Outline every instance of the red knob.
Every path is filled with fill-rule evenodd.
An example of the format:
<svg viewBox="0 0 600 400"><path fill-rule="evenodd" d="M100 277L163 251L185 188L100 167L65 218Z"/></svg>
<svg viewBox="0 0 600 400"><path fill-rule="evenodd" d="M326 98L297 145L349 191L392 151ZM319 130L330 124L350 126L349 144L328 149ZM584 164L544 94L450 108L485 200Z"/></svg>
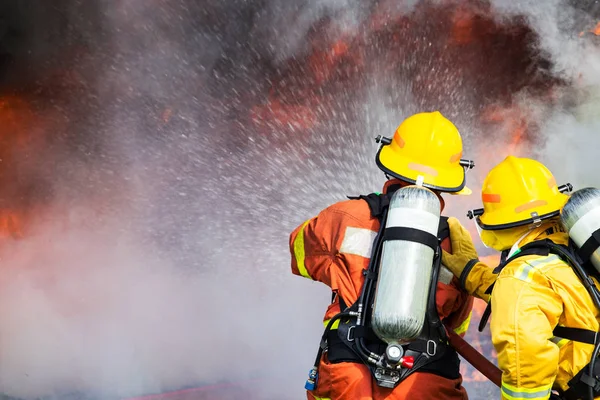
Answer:
<svg viewBox="0 0 600 400"><path fill-rule="evenodd" d="M401 359L401 366L405 368L412 368L414 364L414 357L412 356L406 356Z"/></svg>

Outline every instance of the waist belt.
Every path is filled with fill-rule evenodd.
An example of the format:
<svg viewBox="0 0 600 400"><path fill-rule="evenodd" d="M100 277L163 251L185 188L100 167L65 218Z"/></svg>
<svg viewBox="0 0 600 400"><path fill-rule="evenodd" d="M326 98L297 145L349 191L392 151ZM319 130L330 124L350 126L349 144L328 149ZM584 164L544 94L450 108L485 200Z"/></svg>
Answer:
<svg viewBox="0 0 600 400"><path fill-rule="evenodd" d="M443 352L441 356L432 358L432 360L424 363L417 363L417 357L427 357L427 341L421 340L417 340L404 346L405 354L415 356L415 365L419 364L422 365L416 369L420 372L428 372L449 379L458 379L460 376L460 361L457 353L450 345L437 344L437 352ZM330 330L327 335L327 340L328 346L327 350L329 363L335 364L345 362L359 363L364 364L365 362L359 358L357 354L340 339L336 330ZM368 349L377 354L381 354L385 352L387 345L382 341L370 341L366 344Z"/></svg>

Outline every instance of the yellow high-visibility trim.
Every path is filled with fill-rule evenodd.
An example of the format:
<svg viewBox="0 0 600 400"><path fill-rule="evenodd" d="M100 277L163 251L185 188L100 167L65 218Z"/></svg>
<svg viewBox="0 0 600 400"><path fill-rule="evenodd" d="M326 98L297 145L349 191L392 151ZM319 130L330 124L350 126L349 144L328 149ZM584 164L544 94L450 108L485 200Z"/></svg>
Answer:
<svg viewBox="0 0 600 400"><path fill-rule="evenodd" d="M549 340L554 343L560 348L564 346L565 344L569 342L569 340L567 339L562 338L554 336Z"/></svg>
<svg viewBox="0 0 600 400"><path fill-rule="evenodd" d="M531 282L534 274L535 270L559 259L559 257L555 255L551 255L540 259L535 259L527 261L517 268L514 274L514 277L525 282Z"/></svg>
<svg viewBox="0 0 600 400"><path fill-rule="evenodd" d="M520 400L543 399L547 399L551 392L552 384L547 385L534 388L519 388L510 385L504 382L502 382L501 392L504 397L510 400Z"/></svg>
<svg viewBox="0 0 600 400"><path fill-rule="evenodd" d="M459 335L464 333L467 331L470 324L471 319L472 315L472 311L471 311L468 316L458 327L454 329L454 332Z"/></svg>
<svg viewBox="0 0 600 400"><path fill-rule="evenodd" d="M294 250L294 254L299 272L304 277L312 280L313 279L308 272L305 265L305 259L304 236L304 229L311 220L307 220L302 226L297 235L294 241L293 246Z"/></svg>
<svg viewBox="0 0 600 400"><path fill-rule="evenodd" d="M534 269L534 267L526 263L522 264L524 265L519 266L513 275L517 278L525 282L531 282Z"/></svg>
<svg viewBox="0 0 600 400"><path fill-rule="evenodd" d="M340 319L337 319L332 325L331 329L338 329L340 321ZM330 319L323 321L323 322L325 329L330 321Z"/></svg>

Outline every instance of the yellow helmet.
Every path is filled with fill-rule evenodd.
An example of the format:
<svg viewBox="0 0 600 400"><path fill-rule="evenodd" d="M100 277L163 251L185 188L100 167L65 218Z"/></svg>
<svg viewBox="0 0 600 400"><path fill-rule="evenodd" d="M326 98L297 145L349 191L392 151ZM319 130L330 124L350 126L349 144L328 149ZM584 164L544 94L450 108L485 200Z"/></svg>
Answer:
<svg viewBox="0 0 600 400"><path fill-rule="evenodd" d="M472 211L470 217L477 216L477 224L484 230L495 230L508 229L539 222L542 220L558 216L569 196L562 193L570 191L573 187L569 184L558 187L555 179L551 172L541 163L532 159L509 156L490 171L484 181L482 191L483 209Z"/></svg>
<svg viewBox="0 0 600 400"><path fill-rule="evenodd" d="M474 164L471 160L462 160L462 139L456 126L439 112L435 111L415 114L404 120L396 130L392 139L378 136L376 140L382 143L376 157L376 163L380 169L391 176L413 184L421 183L425 187L435 190L455 194L470 194L471 190L466 187L465 168L473 168Z"/></svg>

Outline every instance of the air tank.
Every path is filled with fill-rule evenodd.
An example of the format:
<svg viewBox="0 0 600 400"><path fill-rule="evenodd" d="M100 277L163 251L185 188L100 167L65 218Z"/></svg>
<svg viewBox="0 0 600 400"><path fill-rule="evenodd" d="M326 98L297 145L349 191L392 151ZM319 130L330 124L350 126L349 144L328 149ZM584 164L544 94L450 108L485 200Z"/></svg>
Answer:
<svg viewBox="0 0 600 400"><path fill-rule="evenodd" d="M594 232L600 229L600 189L588 187L578 190L572 193L561 211L561 223L566 230L573 241L578 247L582 247L587 240L591 237ZM590 260L596 270L600 271L600 249L596 249L592 254Z"/></svg>
<svg viewBox="0 0 600 400"><path fill-rule="evenodd" d="M379 338L389 344L400 344L418 338L423 328L427 309L428 297L433 269L434 250L427 245L414 241L394 239L393 231L396 237L416 231L424 231L430 239L436 239L440 217L440 202L437 196L427 188L416 186L407 186L396 191L391 198L387 217L372 316L372 328Z"/></svg>

